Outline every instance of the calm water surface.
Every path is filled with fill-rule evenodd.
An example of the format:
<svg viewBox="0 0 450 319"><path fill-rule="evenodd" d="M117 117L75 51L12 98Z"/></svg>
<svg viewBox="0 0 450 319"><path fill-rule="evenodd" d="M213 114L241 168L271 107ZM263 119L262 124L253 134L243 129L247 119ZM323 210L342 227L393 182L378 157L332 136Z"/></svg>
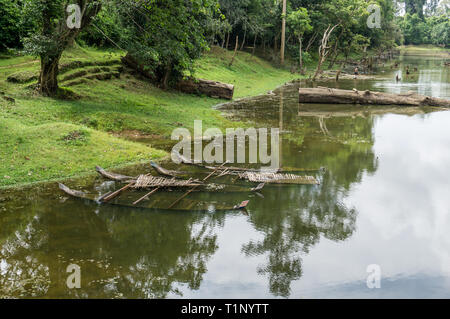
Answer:
<svg viewBox="0 0 450 319"><path fill-rule="evenodd" d="M223 213L153 212L95 205L67 198L52 185L24 190L22 194L3 190L0 195L0 297L87 298L182 298L392 298L419 297L450 298L450 112L432 112L428 109L385 108L352 106L299 105L297 92L299 83L276 90L275 94L230 104L226 112L237 119L265 127L280 127L283 132L281 159L283 167L302 168L322 182L317 186L270 186L261 191L264 198L248 193L211 193L195 194L190 198L214 203L225 202L234 204L250 198L248 215L239 212ZM387 66L379 72L379 79L364 82L342 81L337 85L342 88L372 89L398 93L410 91L450 99L450 70L442 66L442 58L403 56L399 69L408 64L419 69L401 82L395 83L396 70ZM97 177L88 180L68 182L70 186L86 189L100 194L120 186ZM66 285L68 264L79 264L82 274L82 289L70 291ZM367 265L378 264L382 272L381 289L367 289ZM157 201L171 200L181 194L180 193L154 195ZM132 174L151 170L141 165L121 172ZM320 85L336 86L334 82Z"/></svg>

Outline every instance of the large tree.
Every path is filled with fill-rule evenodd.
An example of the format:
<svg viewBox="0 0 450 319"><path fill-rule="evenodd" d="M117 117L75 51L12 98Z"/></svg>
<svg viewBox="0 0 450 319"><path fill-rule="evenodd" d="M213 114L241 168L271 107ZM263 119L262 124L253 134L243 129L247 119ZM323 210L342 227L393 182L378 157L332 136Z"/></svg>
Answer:
<svg viewBox="0 0 450 319"><path fill-rule="evenodd" d="M128 52L130 56L146 69L146 73L150 75L154 81L159 83L162 87L167 88L172 83L176 83L188 71L193 71L194 60L198 58L208 49L207 34L215 32L207 27L213 24L211 20L220 18L220 14L216 0L115 0L120 11L123 33L120 43L121 47Z"/></svg>
<svg viewBox="0 0 450 319"><path fill-rule="evenodd" d="M87 0L26 0L27 10L26 14L37 23L39 30L24 41L25 51L29 53L40 57L41 64L41 68L39 80L39 89L42 94L52 96L58 92L58 83L59 61L64 51L74 40L79 33L88 26L101 9L101 1ZM82 15L77 15L78 11ZM79 17L81 21L76 21Z"/></svg>

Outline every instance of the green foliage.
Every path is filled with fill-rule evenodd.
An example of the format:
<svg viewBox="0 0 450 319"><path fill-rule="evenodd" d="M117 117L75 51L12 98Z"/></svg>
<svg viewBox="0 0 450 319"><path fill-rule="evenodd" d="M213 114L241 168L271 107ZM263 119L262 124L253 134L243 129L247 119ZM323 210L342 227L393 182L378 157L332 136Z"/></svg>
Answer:
<svg viewBox="0 0 450 319"><path fill-rule="evenodd" d="M299 9L290 13L287 17L287 22L288 24L291 28L293 32L298 38L302 38L305 33L307 32L311 32L313 28L310 23L311 23L311 20L309 16L308 12L306 8L299 8Z"/></svg>
<svg viewBox="0 0 450 319"><path fill-rule="evenodd" d="M103 6L102 11L93 19L92 24L93 26L81 32L78 41L89 46L99 47L104 48L111 47L115 48L115 44L119 43L123 32L120 22L119 11L114 2L107 1Z"/></svg>
<svg viewBox="0 0 450 319"><path fill-rule="evenodd" d="M444 46L449 47L450 45L450 21L448 17L444 15L437 17L431 17L426 20L430 26L430 36L431 44Z"/></svg>
<svg viewBox="0 0 450 319"><path fill-rule="evenodd" d="M74 1L72 2L79 5L83 14L80 28L69 29L66 23L68 16L66 9L66 5L73 1L57 0L24 0L25 5L24 14L30 19L36 23L37 31L31 34L28 38L24 38L24 48L26 53L35 56L40 56L46 60L51 60L61 55L64 50L68 47L79 33L82 30L88 26L93 18L96 16L101 8L101 1L90 0L88 1Z"/></svg>
<svg viewBox="0 0 450 319"><path fill-rule="evenodd" d="M211 25L211 21L217 13L218 8L216 0L147 0L138 2L133 0L117 1L122 22L123 34L119 44L141 63L147 67L149 72L153 73L155 80L159 82L166 88L172 80L174 82L181 78L186 70L192 70L194 60L200 57L203 52L209 48L205 36L207 30L206 26Z"/></svg>
<svg viewBox="0 0 450 319"><path fill-rule="evenodd" d="M417 13L412 15L408 13L403 18L400 23L401 28L402 28L405 40L405 44L411 44L415 45L424 44L432 44L446 46L450 46L450 23L447 15L435 16L426 17L422 19Z"/></svg>
<svg viewBox="0 0 450 319"><path fill-rule="evenodd" d="M410 13L406 14L402 24L402 27L405 39L405 44L412 44L416 45L424 43L424 38L428 31L426 23L416 14L411 15Z"/></svg>
<svg viewBox="0 0 450 319"><path fill-rule="evenodd" d="M20 9L15 1L7 0L0 0L0 51L3 51L9 48L18 46L20 42L19 33L20 35Z"/></svg>

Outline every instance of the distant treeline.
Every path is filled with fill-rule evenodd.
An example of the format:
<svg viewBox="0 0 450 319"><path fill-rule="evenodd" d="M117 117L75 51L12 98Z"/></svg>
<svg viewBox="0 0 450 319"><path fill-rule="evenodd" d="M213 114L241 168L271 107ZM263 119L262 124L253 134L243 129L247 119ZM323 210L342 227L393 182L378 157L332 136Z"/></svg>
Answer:
<svg viewBox="0 0 450 319"><path fill-rule="evenodd" d="M154 76L155 80L165 86L179 78L193 67L193 62L213 44L230 49L243 49L255 51L282 63L285 55L291 57L303 70L303 63L315 58L319 60L327 58L333 65L339 55L348 57L354 52L361 52L374 48L381 52L402 44L432 44L449 46L449 12L448 1L427 0L329 0L325 1L311 0L96 0L0 0L0 50L20 50L40 57L42 62L48 62L47 69L52 71L64 50L74 41L91 46L121 48L143 64ZM80 30L69 30L63 25L70 14L66 10L68 4L79 4L85 13ZM376 10L368 10L373 4L378 6L380 14L378 27L369 27L367 20L377 21ZM50 83L49 92L57 88L57 83ZM403 16L399 15L403 7L407 13Z"/></svg>

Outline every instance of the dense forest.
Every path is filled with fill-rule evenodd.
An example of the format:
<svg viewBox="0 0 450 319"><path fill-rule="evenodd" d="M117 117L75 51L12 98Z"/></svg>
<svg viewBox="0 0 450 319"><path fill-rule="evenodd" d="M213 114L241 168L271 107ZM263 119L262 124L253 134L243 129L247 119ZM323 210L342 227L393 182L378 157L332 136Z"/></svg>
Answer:
<svg viewBox="0 0 450 319"><path fill-rule="evenodd" d="M304 73L304 63L314 60L318 63L316 75L320 73L323 62L327 60L334 64L338 56L348 56L355 52L366 52L367 48L382 52L403 44L431 44L443 46L450 46L449 2L445 1L407 0L403 1L383 0L332 0L328 1L302 0L115 0L102 1L84 0L75 1L53 0L0 0L0 49L19 52L40 57L41 63L40 90L47 95L53 95L57 90L58 63L63 52L76 41L82 45L120 48L140 63L160 86L167 87L179 80L187 71L192 70L194 61L213 45L230 49L255 51L280 64L284 64L287 57L298 66L297 70ZM64 9L71 3L80 5L83 21L76 27L70 29L66 22L73 12ZM372 18L370 8L375 4L379 9L381 26L367 27L367 21Z"/></svg>

